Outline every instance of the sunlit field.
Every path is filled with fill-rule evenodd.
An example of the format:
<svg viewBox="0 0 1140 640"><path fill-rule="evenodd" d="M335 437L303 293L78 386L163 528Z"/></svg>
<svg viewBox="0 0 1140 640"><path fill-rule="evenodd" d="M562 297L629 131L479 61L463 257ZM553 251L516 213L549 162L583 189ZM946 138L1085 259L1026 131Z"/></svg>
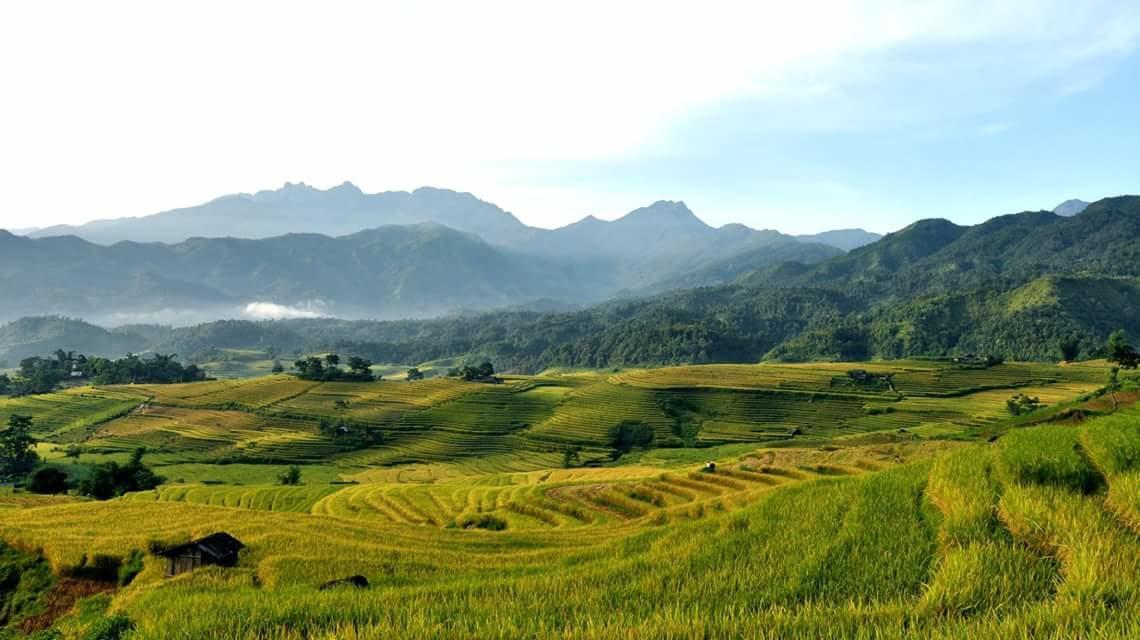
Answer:
<svg viewBox="0 0 1140 640"><path fill-rule="evenodd" d="M33 414L41 451L56 466L81 476L90 463L121 459L140 446L164 485L103 502L9 491L0 498L0 535L9 546L42 556L55 576L80 576L101 557L121 562L142 555L142 572L127 585L90 597L52 622L63 637L83 638L116 619L130 638L255 638L525 637L1132 638L1140 635L1140 409L1096 416L1104 367L1007 364L973 371L927 362L864 365L877 374L894 373L893 389L849 384L848 365L708 366L509 378L499 386L437 378L420 382L314 383L281 376L188 384L79 389L40 397L0 400L0 412ZM170 579L151 548L225 530L246 544L236 568L205 567ZM355 449L320 431L320 418L372 425L384 433L381 443ZM615 456L609 428L625 421L651 426L653 442ZM1004 401L1015 393L1033 394L1049 405L1030 418L1009 416ZM301 463L301 485L277 485L277 475L290 463ZM356 574L367 578L367 588L321 586Z"/></svg>

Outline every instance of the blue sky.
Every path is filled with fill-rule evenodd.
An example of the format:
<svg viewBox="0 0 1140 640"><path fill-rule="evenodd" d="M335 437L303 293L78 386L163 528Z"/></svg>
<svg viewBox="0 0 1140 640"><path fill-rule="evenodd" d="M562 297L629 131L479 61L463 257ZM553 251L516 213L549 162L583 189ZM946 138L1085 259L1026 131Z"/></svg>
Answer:
<svg viewBox="0 0 1140 640"><path fill-rule="evenodd" d="M560 226L589 214L609 219L658 199L684 200L705 221L802 232L857 226L885 232L932 215L970 224L1005 212L1052 207L1065 199L1140 192L1140 57L1140 5L1134 2L928 0L662 3L404 2L203 2L185 6L117 0L106 3L7 3L0 11L0 78L7 99L0 101L0 227L16 228L145 214L299 181L327 188L349 179L368 191L438 186L473 192L537 226Z"/></svg>

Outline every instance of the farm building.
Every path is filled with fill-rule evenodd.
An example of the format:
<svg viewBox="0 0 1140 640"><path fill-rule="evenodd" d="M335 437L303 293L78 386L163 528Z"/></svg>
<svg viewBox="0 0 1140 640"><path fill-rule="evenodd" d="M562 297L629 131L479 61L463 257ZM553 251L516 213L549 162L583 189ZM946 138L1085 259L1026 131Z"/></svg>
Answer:
<svg viewBox="0 0 1140 640"><path fill-rule="evenodd" d="M245 545L228 533L221 532L165 550L159 554L167 559L166 577L170 577L191 571L205 565L214 565L229 567L236 565L238 558L238 553Z"/></svg>

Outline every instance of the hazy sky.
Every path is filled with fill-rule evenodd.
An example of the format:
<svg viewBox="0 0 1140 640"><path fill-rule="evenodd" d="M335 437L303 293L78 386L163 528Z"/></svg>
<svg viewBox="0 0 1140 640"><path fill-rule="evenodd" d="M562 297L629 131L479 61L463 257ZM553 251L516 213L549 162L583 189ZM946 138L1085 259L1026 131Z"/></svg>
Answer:
<svg viewBox="0 0 1140 640"><path fill-rule="evenodd" d="M855 225L886 232L920 217L942 216L966 223L1021 209L1050 208L1062 200L1140 192L1140 3L1133 1L981 2L566 2L150 2L7 2L0 6L0 227L16 228L145 214L299 180L324 188L350 179L367 191L437 186L472 192L511 211L529 224L556 227L591 213L607 219L658 199L681 199L709 223L739 222L797 233Z"/></svg>

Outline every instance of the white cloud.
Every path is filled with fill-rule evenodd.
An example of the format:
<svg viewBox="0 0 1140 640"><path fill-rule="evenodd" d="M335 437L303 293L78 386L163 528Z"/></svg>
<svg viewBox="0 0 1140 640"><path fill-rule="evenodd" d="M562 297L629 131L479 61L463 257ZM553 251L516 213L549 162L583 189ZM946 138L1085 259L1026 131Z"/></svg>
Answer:
<svg viewBox="0 0 1140 640"><path fill-rule="evenodd" d="M505 167L533 161L588 162L662 150L670 128L688 116L728 101L771 99L783 111L773 122L797 127L797 117L855 119L904 117L894 106L858 100L896 74L906 79L937 72L944 59L901 68L893 53L915 47L1003 46L997 56L1011 56L992 76L1044 77L1108 55L1131 51L1140 28L1136 8L1108 3L1032 2L819 1L790 3L668 2L492 3L220 2L173 3L137 2L6 3L0 12L0 81L6 97L0 104L0 172L6 183L0 198L0 226L24 226L141 214L202 201L220 194L270 187L292 179L327 187L349 179L370 190L439 185L486 194L533 223L579 211L588 200L615 207L622 197L589 192L571 202L550 197L550 185L519 183ZM978 70L969 68L952 79L963 83ZM963 87L947 86L944 93L953 97Z"/></svg>
<svg viewBox="0 0 1140 640"><path fill-rule="evenodd" d="M321 305L313 304L301 306L290 306L267 302L251 302L246 305L242 311L242 316L254 320L276 320L296 318L316 318L329 315Z"/></svg>

